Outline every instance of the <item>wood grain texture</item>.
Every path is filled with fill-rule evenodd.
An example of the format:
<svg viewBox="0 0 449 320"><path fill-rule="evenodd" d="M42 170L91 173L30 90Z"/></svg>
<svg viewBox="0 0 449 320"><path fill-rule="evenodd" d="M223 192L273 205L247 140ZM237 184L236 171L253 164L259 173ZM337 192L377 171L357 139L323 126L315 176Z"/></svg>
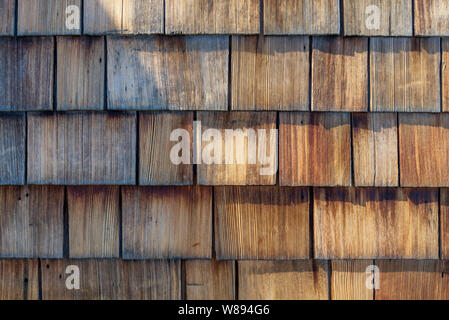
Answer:
<svg viewBox="0 0 449 320"><path fill-rule="evenodd" d="M437 112L441 111L440 94L440 38L370 38L370 52L371 111L424 112Z"/></svg>
<svg viewBox="0 0 449 320"><path fill-rule="evenodd" d="M412 0L344 0L344 32L346 36L412 36L413 32L413 21ZM378 13L378 20L376 18ZM373 8L374 6L378 8Z"/></svg>
<svg viewBox="0 0 449 320"><path fill-rule="evenodd" d="M0 257L5 258L62 258L63 252L63 211L64 191L63 187L43 186L27 186L23 187L0 187Z"/></svg>
<svg viewBox="0 0 449 320"><path fill-rule="evenodd" d="M449 189L445 188L440 188L440 224L441 246L441 255L443 260L449 260Z"/></svg>
<svg viewBox="0 0 449 320"><path fill-rule="evenodd" d="M329 298L328 283L328 262L322 260L321 262L309 260L309 261L238 261L239 281L238 300L326 300Z"/></svg>
<svg viewBox="0 0 449 320"><path fill-rule="evenodd" d="M350 112L359 111L368 111L368 39L361 37L350 38L336 37L313 37L313 44L312 71L312 111L346 111Z"/></svg>
<svg viewBox="0 0 449 320"><path fill-rule="evenodd" d="M164 33L164 0L84 0L84 33L92 35L105 34L160 34Z"/></svg>
<svg viewBox="0 0 449 320"><path fill-rule="evenodd" d="M447 164L447 156L449 152L449 114L405 114L399 114L399 142L400 164L400 172L401 186L408 187L445 187L449 186L449 168Z"/></svg>
<svg viewBox="0 0 449 320"><path fill-rule="evenodd" d="M100 37L57 37L57 110L104 110L104 105L105 52L104 43L104 39Z"/></svg>
<svg viewBox="0 0 449 320"><path fill-rule="evenodd" d="M217 258L227 260L231 259L246 260L254 259L273 260L282 260L305 259L309 258L310 245L309 240L309 193L307 188L252 187L216 187L214 191L215 243Z"/></svg>
<svg viewBox="0 0 449 320"><path fill-rule="evenodd" d="M375 261L380 270L380 289L375 292L376 300L449 300L449 266L447 262L443 261L419 261L413 260L409 261L404 260L400 261Z"/></svg>
<svg viewBox="0 0 449 320"><path fill-rule="evenodd" d="M9 300L38 300L39 296L38 265L38 260L36 259L23 260L14 259L0 260L0 301Z"/></svg>
<svg viewBox="0 0 449 320"><path fill-rule="evenodd" d="M353 141L353 155L354 177L355 186L363 186L394 187L399 185L398 168L398 139L397 114L393 113L352 113Z"/></svg>
<svg viewBox="0 0 449 320"><path fill-rule="evenodd" d="M123 259L155 259L178 258L211 258L212 250L212 189L205 187L122 187L123 211L122 223Z"/></svg>
<svg viewBox="0 0 449 320"><path fill-rule="evenodd" d="M229 41L228 37L204 36L180 37L167 37L154 36L141 38L108 37L108 109L159 110L228 110L228 87Z"/></svg>
<svg viewBox="0 0 449 320"><path fill-rule="evenodd" d="M241 37L232 37L232 64L231 69L232 81L232 110L309 110L309 37L283 37L243 36Z"/></svg>
<svg viewBox="0 0 449 320"><path fill-rule="evenodd" d="M351 186L351 141L350 114L344 113L317 113L301 112L299 113L280 113L280 142L279 146L280 180L280 186Z"/></svg>
<svg viewBox="0 0 449 320"><path fill-rule="evenodd" d="M449 3L444 0L414 0L414 9L415 15L414 19L415 27L415 34L418 36L449 36Z"/></svg>
<svg viewBox="0 0 449 320"><path fill-rule="evenodd" d="M15 25L14 27L15 21L15 5L16 1L14 0L0 0L0 36L13 36L15 31Z"/></svg>
<svg viewBox="0 0 449 320"><path fill-rule="evenodd" d="M285 34L317 35L336 34L340 34L340 9L339 0L264 0L264 34L272 34L276 35Z"/></svg>
<svg viewBox="0 0 449 320"><path fill-rule="evenodd" d="M260 0L185 0L181 1L177 0L166 0L165 5L165 30L167 34L257 34L260 30Z"/></svg>
<svg viewBox="0 0 449 320"><path fill-rule="evenodd" d="M25 164L26 152L25 148L26 126L26 121L25 114L21 113L0 113L0 185L23 185L25 182Z"/></svg>
<svg viewBox="0 0 449 320"><path fill-rule="evenodd" d="M441 67L442 83L442 111L445 112L449 112L449 70L448 66L449 64L449 39L447 39L443 38L441 43L442 47L442 63Z"/></svg>
<svg viewBox="0 0 449 320"><path fill-rule="evenodd" d="M79 185L92 184L96 185L123 184L136 184L136 113L78 112L72 113L33 113L28 115L28 183L33 184L56 184Z"/></svg>
<svg viewBox="0 0 449 320"><path fill-rule="evenodd" d="M193 112L150 112L139 114L139 185L193 185L193 156L192 152L193 148L192 140L193 134L193 125L194 117ZM176 140L172 141L171 136L174 131L180 129L185 130L189 133L190 141L188 144L190 148L189 164L185 164L181 163L177 165L172 162L171 153L173 148L178 144L182 142L184 138L173 136ZM182 153L187 151L183 150L180 156L183 156Z"/></svg>
<svg viewBox="0 0 449 320"><path fill-rule="evenodd" d="M43 38L39 37L31 38L0 38L0 111L20 111L43 110L51 110L53 103L53 90L54 78L53 74L54 64L54 40L50 37Z"/></svg>
<svg viewBox="0 0 449 320"><path fill-rule="evenodd" d="M195 132L194 145L196 159L198 160L197 171L198 185L276 185L277 154L276 113L272 112L213 112L197 112L197 119L202 127ZM208 137L208 133L214 133L218 141L223 142L215 144L215 137ZM241 130L231 132L233 130Z"/></svg>
<svg viewBox="0 0 449 320"><path fill-rule="evenodd" d="M127 261L111 259L97 260L98 259L68 260L42 260L42 300L177 300L181 299L181 261ZM80 273L80 290L67 290L66 285L66 280L74 271L66 272L68 266L78 266Z"/></svg>
<svg viewBox="0 0 449 320"><path fill-rule="evenodd" d="M331 300L374 300L374 293L373 289L368 289L366 285L367 278L373 273L365 273L368 267L374 264L374 260L340 260L331 262Z"/></svg>
<svg viewBox="0 0 449 320"><path fill-rule="evenodd" d="M69 16L66 12L66 10L69 6L74 5L78 7L81 15L81 0L18 0L18 19L17 32L19 36L34 35L81 35L81 27L78 29L69 29L66 25L66 21ZM81 22L79 21L79 26L81 26Z"/></svg>
<svg viewBox="0 0 449 320"><path fill-rule="evenodd" d="M371 259L376 258L383 259L387 258L404 259L438 259L438 189L401 189L365 188L361 189L351 188L315 188L314 193L314 234L315 254L317 259Z"/></svg>
<svg viewBox="0 0 449 320"><path fill-rule="evenodd" d="M194 260L185 262L186 276L186 296L187 300L235 300L235 261L218 261L214 260Z"/></svg>
<svg viewBox="0 0 449 320"><path fill-rule="evenodd" d="M120 213L119 194L119 186L104 187L90 186L88 187L67 187L68 218L69 222L69 254L71 258L119 258L120 224L119 218Z"/></svg>

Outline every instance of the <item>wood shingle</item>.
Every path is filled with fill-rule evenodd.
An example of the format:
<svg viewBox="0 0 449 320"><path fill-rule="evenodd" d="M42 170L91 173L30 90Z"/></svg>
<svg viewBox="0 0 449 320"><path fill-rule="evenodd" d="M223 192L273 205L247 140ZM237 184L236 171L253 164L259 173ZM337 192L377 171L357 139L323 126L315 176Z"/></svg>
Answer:
<svg viewBox="0 0 449 320"><path fill-rule="evenodd" d="M415 34L418 36L449 36L449 3L445 0L414 0L414 9L415 15L414 19L415 25Z"/></svg>
<svg viewBox="0 0 449 320"><path fill-rule="evenodd" d="M30 259L26 260L16 259L11 259L9 260L0 260L0 300L38 300L39 296L39 286L38 263L38 259Z"/></svg>
<svg viewBox="0 0 449 320"><path fill-rule="evenodd" d="M0 0L0 36L13 36L15 31L14 29L15 19L15 8L16 0Z"/></svg>
<svg viewBox="0 0 449 320"><path fill-rule="evenodd" d="M26 132L26 118L24 113L0 113L0 185L21 185L25 183L25 170L26 148L25 144Z"/></svg>

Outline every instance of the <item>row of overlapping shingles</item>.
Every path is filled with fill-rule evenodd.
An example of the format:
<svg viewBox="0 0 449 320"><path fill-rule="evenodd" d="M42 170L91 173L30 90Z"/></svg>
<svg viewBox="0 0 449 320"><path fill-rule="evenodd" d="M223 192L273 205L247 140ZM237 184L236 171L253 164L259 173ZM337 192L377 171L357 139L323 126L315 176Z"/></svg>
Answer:
<svg viewBox="0 0 449 320"><path fill-rule="evenodd" d="M137 113L91 112L87 110L218 110L439 112L446 109L445 70L446 41L438 39L387 38L231 37L172 37L149 38L18 38L2 39L1 63L6 76L0 79L4 111L86 110L78 113L3 113L1 117L2 184L116 185L137 184L141 187L43 186L1 187L0 257L17 259L0 261L0 298L146 298L222 298L226 299L291 298L379 298L448 298L447 264L442 260L448 257L447 189L420 189L416 187L448 187L448 119L445 113L371 113L179 112ZM171 130L185 127L192 135L192 121L200 120L204 128L279 128L279 175L259 176L260 165L216 166L172 165L169 159ZM339 33L338 1L305 1L314 19L302 20L295 13L281 25L279 33L328 34ZM142 20L126 17L126 5L135 6L140 1L84 1L84 31L89 34L89 14L95 11L92 5L108 13L108 19L93 18L98 33L140 33L126 24ZM29 34L61 34L61 21L40 18L19 20L27 11L55 17L48 8L65 8L71 1L18 1L18 33L25 20L30 22ZM192 20L203 22L186 28L192 19L182 19L182 33L259 33L259 29L228 29L244 21L259 23L259 18L229 20L220 27L221 13L209 18ZM217 1L182 1L165 1L165 9L205 17L218 8ZM295 12L303 1L264 1L264 32L268 33L270 12ZM65 281L69 264L81 267L81 290L67 290ZM415 19L415 33L445 35L445 20L433 26ZM375 291L366 288L367 267L374 264L380 269L380 289ZM249 5L249 17L257 17L260 0L227 3L234 8ZM440 10L426 10L436 7L416 5L413 12L444 16L442 1L421 2L440 4ZM345 34L350 33L351 5L357 7L360 2L344 0ZM392 17L412 12L411 1L399 1ZM311 259L429 259L425 260L316 261ZM380 188L335 188L350 185L384 187L410 186L416 189ZM207 187L223 185L270 185L278 183L276 187ZM393 13L390 1L377 2L381 8ZM389 27L388 35L412 35ZM148 187L144 185L188 185L181 187ZM163 1L150 1L137 8L159 4ZM410 28L406 24L392 23L394 27ZM170 16L165 13L165 28L169 26ZM401 20L412 22L406 14ZM360 30L357 34L374 35Z"/></svg>
<svg viewBox="0 0 449 320"><path fill-rule="evenodd" d="M7 35L43 35L116 34L268 34L290 34L321 35L332 34L380 36L449 36L449 8L445 0L321 0L228 0L222 1L200 0L41 0L1 0L0 5L0 15L2 19L0 26L0 33ZM77 29L75 22L81 17L82 25Z"/></svg>

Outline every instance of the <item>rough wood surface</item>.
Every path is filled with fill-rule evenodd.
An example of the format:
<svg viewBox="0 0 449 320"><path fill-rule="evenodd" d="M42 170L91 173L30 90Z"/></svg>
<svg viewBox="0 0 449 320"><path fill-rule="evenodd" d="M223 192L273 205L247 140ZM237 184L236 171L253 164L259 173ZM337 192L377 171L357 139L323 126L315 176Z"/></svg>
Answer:
<svg viewBox="0 0 449 320"><path fill-rule="evenodd" d="M91 186L89 187L67 187L67 194L69 229L69 253L71 258L119 258L120 225L119 218L120 213L119 200L119 186L105 187L99 187Z"/></svg>
<svg viewBox="0 0 449 320"><path fill-rule="evenodd" d="M401 186L408 187L445 187L449 186L449 167L447 164L447 156L449 153L449 114L442 113L436 114L401 113L399 116L399 142L400 164L400 172Z"/></svg>
<svg viewBox="0 0 449 320"><path fill-rule="evenodd" d="M143 38L108 37L108 109L159 110L228 110L228 87L229 43L228 37L204 36L180 37L169 37L154 36Z"/></svg>
<svg viewBox="0 0 449 320"><path fill-rule="evenodd" d="M338 37L314 37L312 41L313 45L312 70L312 111L368 111L368 39L361 37L348 38Z"/></svg>
<svg viewBox="0 0 449 320"><path fill-rule="evenodd" d="M393 113L355 113L352 115L353 137L353 155L354 177L355 186L376 186L393 187L399 185L398 168L398 141L397 114Z"/></svg>
<svg viewBox="0 0 449 320"><path fill-rule="evenodd" d="M441 261L409 261L404 260L400 261L375 261L380 270L380 289L375 291L375 296L376 300L449 300L449 266L447 262Z"/></svg>
<svg viewBox="0 0 449 320"><path fill-rule="evenodd" d="M54 78L53 74L54 64L54 40L50 37L43 38L39 37L31 38L0 38L0 111L7 111L52 110L53 101L53 90Z"/></svg>
<svg viewBox="0 0 449 320"><path fill-rule="evenodd" d="M29 184L66 184L70 185L99 184L136 184L136 113L74 112L72 113L34 113L28 114L28 180Z"/></svg>
<svg viewBox="0 0 449 320"><path fill-rule="evenodd" d="M284 186L351 186L351 141L350 114L344 113L317 113L301 112L299 113L280 113L279 161L280 165L280 184Z"/></svg>
<svg viewBox="0 0 449 320"><path fill-rule="evenodd" d="M442 63L441 67L442 81L442 111L444 112L448 112L449 110L449 39L443 38L442 41Z"/></svg>
<svg viewBox="0 0 449 320"><path fill-rule="evenodd" d="M195 138L195 154L199 153L197 169L198 185L276 185L277 157L277 136L275 131L276 127L276 113L272 112L224 112L220 113L204 112L197 112L197 120L201 122L202 137ZM213 142L213 138L205 139L204 132L210 129L219 130L222 142L221 148ZM226 138L226 130L240 130L239 132L234 131L234 136ZM216 146L217 152L221 151L221 157L210 150L212 146ZM206 156L207 163L203 161Z"/></svg>
<svg viewBox="0 0 449 320"><path fill-rule="evenodd" d="M365 189L347 188L315 188L314 193L314 233L315 255L317 259L369 259L376 258L383 259L387 258L404 259L438 259L438 189L397 189L369 188Z"/></svg>
<svg viewBox="0 0 449 320"><path fill-rule="evenodd" d="M63 252L63 210L64 192L63 187L43 186L26 186L24 187L0 187L0 257L5 258L35 258L39 257L48 258L62 258Z"/></svg>
<svg viewBox="0 0 449 320"><path fill-rule="evenodd" d="M439 112L441 108L440 97L440 38L370 38L370 55L371 111L422 112Z"/></svg>
<svg viewBox="0 0 449 320"><path fill-rule="evenodd" d="M447 260L449 259L449 189L445 188L440 188L440 221L441 227L440 225L441 245L441 253L442 259Z"/></svg>
<svg viewBox="0 0 449 320"><path fill-rule="evenodd" d="M259 33L260 27L260 0L185 0L181 1L177 0L166 0L165 5L165 30L167 34L255 34Z"/></svg>
<svg viewBox="0 0 449 320"><path fill-rule="evenodd" d="M413 31L412 0L344 0L344 32L346 36L412 36Z"/></svg>
<svg viewBox="0 0 449 320"><path fill-rule="evenodd" d="M87 34L159 34L164 33L164 0L84 0L84 32Z"/></svg>
<svg viewBox="0 0 449 320"><path fill-rule="evenodd" d="M309 260L310 261L281 261L277 262L269 261L238 261L239 281L238 300L326 300L329 298L328 285L328 262L324 261L321 262Z"/></svg>
<svg viewBox="0 0 449 320"><path fill-rule="evenodd" d="M374 260L340 260L331 262L331 300L373 300L374 296L374 292L373 289L368 289L366 285L367 278L373 273L366 273L368 267L374 264Z"/></svg>
<svg viewBox="0 0 449 320"><path fill-rule="evenodd" d="M124 259L155 259L178 258L202 258L207 259L211 258L212 250L212 189L207 187L123 187L122 191L123 207L122 223L123 255Z"/></svg>
<svg viewBox="0 0 449 320"><path fill-rule="evenodd" d="M16 0L0 0L0 36L10 36L14 35L15 29L14 25L15 23L15 6Z"/></svg>
<svg viewBox="0 0 449 320"><path fill-rule="evenodd" d="M194 117L193 112L151 112L146 113L140 113L139 118L139 185L193 185L193 146L192 142ZM190 138L190 164L185 164L181 163L178 165L173 163L171 157L172 148L179 144L183 138L176 136L172 137L178 140L171 141L171 134L178 129L182 129L188 131Z"/></svg>
<svg viewBox="0 0 449 320"><path fill-rule="evenodd" d="M274 37L252 36L243 36L241 37L232 37L232 64L231 69L232 81L232 110L309 110L309 37Z"/></svg>
<svg viewBox="0 0 449 320"><path fill-rule="evenodd" d="M81 17L81 0L18 0L18 16L17 31L19 36L30 35L81 35L81 22L78 20L80 28L76 29L69 29L66 25L66 20L69 15L66 14L66 10L69 6L74 5L78 7Z"/></svg>
<svg viewBox="0 0 449 320"><path fill-rule="evenodd" d="M104 106L104 88L105 66L105 58L104 39L100 37L57 37L57 110L103 110Z"/></svg>
<svg viewBox="0 0 449 320"><path fill-rule="evenodd" d="M415 26L415 34L418 36L449 36L449 3L445 0L414 0L414 8L415 16L414 20Z"/></svg>
<svg viewBox="0 0 449 320"><path fill-rule="evenodd" d="M25 114L21 113L0 113L0 185L23 185L25 182L25 164L26 152L25 148L26 126L26 121Z"/></svg>
<svg viewBox="0 0 449 320"><path fill-rule="evenodd" d="M38 260L34 259L25 260L11 259L6 260L0 260L0 300L38 300L39 296L38 265Z"/></svg>
<svg viewBox="0 0 449 320"><path fill-rule="evenodd" d="M319 35L332 34L340 34L340 11L339 0L264 0L264 34L284 34Z"/></svg>
<svg viewBox="0 0 449 320"><path fill-rule="evenodd" d="M214 191L215 243L217 259L241 259L288 260L309 258L310 245L309 240L309 194L308 189L269 187L216 187Z"/></svg>
<svg viewBox="0 0 449 320"><path fill-rule="evenodd" d="M218 261L214 260L194 260L185 262L186 276L186 300L235 300L235 261Z"/></svg>
<svg viewBox="0 0 449 320"><path fill-rule="evenodd" d="M111 259L103 260L42 260L42 300L177 300L181 299L181 261L127 261ZM65 274L68 266L75 266L79 267L80 285L80 290L68 290L66 286L67 278L74 273L69 269L69 274Z"/></svg>

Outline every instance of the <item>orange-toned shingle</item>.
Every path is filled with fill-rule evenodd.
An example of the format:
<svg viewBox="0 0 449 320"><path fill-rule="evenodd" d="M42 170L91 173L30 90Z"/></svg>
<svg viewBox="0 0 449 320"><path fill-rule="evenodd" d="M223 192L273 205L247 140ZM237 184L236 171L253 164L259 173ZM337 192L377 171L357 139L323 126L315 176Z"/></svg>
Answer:
<svg viewBox="0 0 449 320"><path fill-rule="evenodd" d="M399 145L400 167L400 185L404 187L445 187L449 186L449 168L448 164L449 144L449 114L444 113L434 114L403 113L399 115Z"/></svg>
<svg viewBox="0 0 449 320"><path fill-rule="evenodd" d="M238 300L326 300L329 298L328 281L328 262L324 261L308 261L238 261L239 281Z"/></svg>
<svg viewBox="0 0 449 320"><path fill-rule="evenodd" d="M63 254L63 213L64 191L64 187L42 186L26 186L24 187L0 187L0 257L5 258L34 258L38 257L47 258L62 258Z"/></svg>
<svg viewBox="0 0 449 320"><path fill-rule="evenodd" d="M18 35L77 35L81 34L81 0L18 0L18 14L17 31Z"/></svg>
<svg viewBox="0 0 449 320"><path fill-rule="evenodd" d="M179 258L211 258L212 252L212 189L207 187L122 187L123 211L122 223L123 255L124 259L156 259Z"/></svg>
<svg viewBox="0 0 449 320"><path fill-rule="evenodd" d="M368 39L361 37L348 38L338 37L314 37L312 41L313 42L312 71L312 111L346 111L350 112L357 111L368 111Z"/></svg>
<svg viewBox="0 0 449 320"><path fill-rule="evenodd" d="M99 260L42 260L42 300L177 300L181 299L181 261L127 261L111 259ZM70 266L79 268L80 290L69 290L66 285L67 278L75 273Z"/></svg>
<svg viewBox="0 0 449 320"><path fill-rule="evenodd" d="M288 34L315 35L340 34L340 11L339 0L264 0L264 34Z"/></svg>
<svg viewBox="0 0 449 320"><path fill-rule="evenodd" d="M20 185L25 183L25 168L26 148L25 144L26 130L26 119L24 113L0 113L0 185Z"/></svg>
<svg viewBox="0 0 449 320"><path fill-rule="evenodd" d="M105 184L136 184L136 113L80 112L72 113L33 113L28 115L28 183L35 184L60 184L77 185L94 184L98 185Z"/></svg>
<svg viewBox="0 0 449 320"><path fill-rule="evenodd" d="M158 36L136 38L108 37L108 69L107 73L108 81L108 109L152 110L228 110L228 76L229 54L229 37L217 36L166 37Z"/></svg>
<svg viewBox="0 0 449 320"><path fill-rule="evenodd" d="M232 110L296 110L309 111L309 37L283 37L243 36L241 37L232 37L232 65L231 70L232 80Z"/></svg>
<svg viewBox="0 0 449 320"><path fill-rule="evenodd" d="M0 38L0 110L5 111L14 111L51 110L53 105L54 61L54 42L52 37L34 37L32 38Z"/></svg>
<svg viewBox="0 0 449 320"><path fill-rule="evenodd" d="M165 28L167 34L255 34L259 33L260 27L260 0L166 0L165 7Z"/></svg>
<svg viewBox="0 0 449 320"><path fill-rule="evenodd" d="M354 180L355 186L366 186L393 187L399 185L398 138L397 113L352 113L353 139L353 154Z"/></svg>
<svg viewBox="0 0 449 320"><path fill-rule="evenodd" d="M164 33L163 27L164 7L164 0L84 0L84 34L160 34Z"/></svg>
<svg viewBox="0 0 449 320"><path fill-rule="evenodd" d="M145 112L139 114L139 185L193 185L193 147L192 142L194 117L193 112ZM182 143L182 138L177 135L171 136L178 129L186 130L190 136L190 142L187 143L190 147L190 162L187 164L180 163L175 165L172 161L171 155L176 144ZM186 149L181 152L188 152ZM172 137L176 141L171 141Z"/></svg>
<svg viewBox="0 0 449 320"><path fill-rule="evenodd" d="M284 186L351 186L351 138L350 113L319 113L299 112L297 113L280 113L279 159L280 167L280 184Z"/></svg>
<svg viewBox="0 0 449 320"><path fill-rule="evenodd" d="M440 97L441 92L440 83L440 38L370 38L370 83L371 111L382 111L387 112L391 111L408 112L439 112L441 108Z"/></svg>
<svg viewBox="0 0 449 320"><path fill-rule="evenodd" d="M103 187L90 186L88 187L67 187L67 194L68 215L69 231L69 254L71 258L119 258L120 226L119 219L120 210L119 203L119 186Z"/></svg>
<svg viewBox="0 0 449 320"><path fill-rule="evenodd" d="M374 265L374 260L340 260L336 261L331 261L331 300L374 300L374 290L367 287L367 280L370 275L368 271L370 266Z"/></svg>
<svg viewBox="0 0 449 320"><path fill-rule="evenodd" d="M309 258L310 247L309 240L309 192L306 188L252 187L216 187L215 192L215 245L218 259L237 259L288 260Z"/></svg>
<svg viewBox="0 0 449 320"><path fill-rule="evenodd" d="M319 259L370 259L374 258L417 259L438 259L439 254L438 235L438 189L392 189L372 188L366 189L344 188L315 188L314 193L314 232L315 256Z"/></svg>
<svg viewBox="0 0 449 320"><path fill-rule="evenodd" d="M344 0L344 33L348 36L412 36L413 30L412 5L412 0Z"/></svg>
<svg viewBox="0 0 449 320"><path fill-rule="evenodd" d="M15 29L14 31L15 15L15 6L16 0L0 0L0 35L3 36L10 36L14 35Z"/></svg>

